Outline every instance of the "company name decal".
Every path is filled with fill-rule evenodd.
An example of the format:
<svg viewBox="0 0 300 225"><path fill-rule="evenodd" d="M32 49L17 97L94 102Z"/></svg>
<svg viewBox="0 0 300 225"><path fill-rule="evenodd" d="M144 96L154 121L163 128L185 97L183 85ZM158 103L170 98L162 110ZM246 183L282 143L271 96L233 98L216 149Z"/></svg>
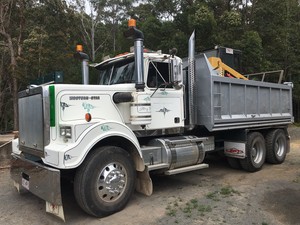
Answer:
<svg viewBox="0 0 300 225"><path fill-rule="evenodd" d="M100 100L100 96L69 96L69 100Z"/></svg>
<svg viewBox="0 0 300 225"><path fill-rule="evenodd" d="M226 153L235 154L244 154L244 152L245 151L234 148L229 148L231 149L226 149L225 151Z"/></svg>

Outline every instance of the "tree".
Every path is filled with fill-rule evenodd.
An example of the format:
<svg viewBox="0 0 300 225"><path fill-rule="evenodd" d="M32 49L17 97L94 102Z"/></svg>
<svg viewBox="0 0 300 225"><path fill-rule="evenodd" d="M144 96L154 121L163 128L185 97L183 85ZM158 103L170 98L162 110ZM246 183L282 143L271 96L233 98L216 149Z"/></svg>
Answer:
<svg viewBox="0 0 300 225"><path fill-rule="evenodd" d="M265 60L263 54L263 50L262 41L259 35L256 31L247 31L241 38L241 40L239 44L238 43L239 48L243 50L242 65L243 63L243 73L247 74L259 72L265 70L264 66L268 63Z"/></svg>
<svg viewBox="0 0 300 225"><path fill-rule="evenodd" d="M10 58L10 67L9 71L11 83L10 81L8 84L11 88L11 93L13 101L13 106L14 118L13 116L14 125L13 129L16 130L18 129L18 118L17 114L18 110L17 96L18 90L18 78L17 76L18 58L20 58L22 54L23 45L23 33L25 26L25 18L24 13L26 5L25 0L2 0L0 3L0 35L2 36L4 45L8 50Z"/></svg>
<svg viewBox="0 0 300 225"><path fill-rule="evenodd" d="M75 14L80 18L81 24L81 32L84 43L88 50L88 54L91 58L91 61L95 61L97 52L100 50L103 52L108 49L107 47L111 32L103 23L102 18L99 14L92 1L79 0L75 0L71 7L77 12L79 12Z"/></svg>
<svg viewBox="0 0 300 225"><path fill-rule="evenodd" d="M133 1L134 0L91 0L91 1L95 8L98 15L101 16L101 20L103 20L105 25L111 28L111 32L112 46L113 52L115 53L117 49L117 43L116 43L119 24L121 23L121 21L129 17L128 13L132 5Z"/></svg>
<svg viewBox="0 0 300 225"><path fill-rule="evenodd" d="M292 7L298 8L297 7L298 4L296 0L288 0L282 1L276 0L275 2L270 0L264 1L258 1L255 6L253 20L253 29L257 30L261 37L264 50L266 57L272 64L272 68L280 68L285 70L286 76L289 72L291 62L290 59L294 57L293 46L289 39L294 31L292 18L291 17L291 13Z"/></svg>

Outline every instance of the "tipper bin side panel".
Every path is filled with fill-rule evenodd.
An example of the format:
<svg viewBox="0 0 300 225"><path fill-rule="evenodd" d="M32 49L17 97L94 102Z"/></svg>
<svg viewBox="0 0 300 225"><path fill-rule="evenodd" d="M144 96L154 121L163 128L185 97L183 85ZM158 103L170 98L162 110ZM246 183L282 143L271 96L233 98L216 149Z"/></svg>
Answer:
<svg viewBox="0 0 300 225"><path fill-rule="evenodd" d="M286 85L248 80L243 80L217 76L215 70L207 63L209 63L204 55L196 57L196 85L197 94L196 103L196 110L197 125L204 125L210 131L254 127L265 126L269 125L288 124L292 122L291 87Z"/></svg>

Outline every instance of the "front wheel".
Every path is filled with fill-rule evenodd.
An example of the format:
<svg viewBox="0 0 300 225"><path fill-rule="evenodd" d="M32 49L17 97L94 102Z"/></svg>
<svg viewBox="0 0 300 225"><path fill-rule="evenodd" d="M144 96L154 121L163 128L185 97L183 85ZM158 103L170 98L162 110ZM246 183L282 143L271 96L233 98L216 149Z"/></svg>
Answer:
<svg viewBox="0 0 300 225"><path fill-rule="evenodd" d="M265 142L264 138L261 133L257 132L253 132L248 134L246 146L246 158L240 160L241 165L243 169L250 172L254 172L257 171L261 169L265 161L266 155L266 151Z"/></svg>
<svg viewBox="0 0 300 225"><path fill-rule="evenodd" d="M113 146L107 146L96 149L88 155L82 165L77 170L74 181L74 191L75 197L80 207L89 214L98 217L106 216L121 210L126 206L134 190L135 186L136 175L133 161L128 152L127 152L121 148Z"/></svg>

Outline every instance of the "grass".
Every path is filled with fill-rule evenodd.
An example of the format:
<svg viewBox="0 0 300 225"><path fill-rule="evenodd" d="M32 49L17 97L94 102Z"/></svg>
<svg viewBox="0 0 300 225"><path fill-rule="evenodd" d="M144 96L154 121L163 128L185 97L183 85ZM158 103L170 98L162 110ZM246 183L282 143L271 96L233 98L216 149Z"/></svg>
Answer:
<svg viewBox="0 0 300 225"><path fill-rule="evenodd" d="M292 124L298 127L300 127L300 123L299 122L295 122Z"/></svg>
<svg viewBox="0 0 300 225"><path fill-rule="evenodd" d="M200 204L198 200L196 199L192 199L187 202L184 204L182 200L178 199L175 199L175 201L168 204L166 208L166 215L170 216L171 217L178 217L176 216L180 213L182 213L184 214L186 218L191 218L193 214L197 212L202 213L199 215L204 216L206 212L207 213L212 212L212 207L209 205Z"/></svg>
<svg viewBox="0 0 300 225"><path fill-rule="evenodd" d="M187 218L192 218L193 215L203 216L207 213L213 212L213 208L217 208L217 206L212 206L208 204L203 204L203 201L193 198L186 202L184 201L179 197L172 196L176 198L171 202L169 202L166 208L166 215L170 216L175 218L174 223L180 223L179 218L180 220L180 216L184 216ZM230 186L223 186L217 190L209 193L206 196L207 199L210 199L213 201L219 201L223 198L226 198L234 195L235 194L240 194L239 192L235 190ZM207 200L206 201L204 200L205 203L207 203ZM228 201L228 205L229 203L229 199Z"/></svg>
<svg viewBox="0 0 300 225"><path fill-rule="evenodd" d="M240 194L239 192L235 190L230 186L224 186L226 187L222 187L219 191L210 192L210 193L206 195L207 198L212 200L215 201L220 201L220 197L226 198L225 197L233 196L235 194Z"/></svg>
<svg viewBox="0 0 300 225"><path fill-rule="evenodd" d="M218 197L218 191L213 191L215 192L211 192L205 196L207 197L207 198L212 200L215 201L220 201L220 199Z"/></svg>
<svg viewBox="0 0 300 225"><path fill-rule="evenodd" d="M199 203L196 199L193 199L191 200L185 204L185 207L181 209L183 213L184 213L186 217L190 218L194 212L198 211L199 212L201 216L205 216L205 212L206 213L212 212L212 207L210 205L206 205L200 204Z"/></svg>
<svg viewBox="0 0 300 225"><path fill-rule="evenodd" d="M211 206L207 205L208 206L204 205L199 205L198 207L198 211L202 213L208 212L212 212L212 210Z"/></svg>
<svg viewBox="0 0 300 225"><path fill-rule="evenodd" d="M231 187L230 186L226 186L226 187L221 188L220 193L222 195L225 197L229 196L233 196L233 194L240 194L239 192L235 190Z"/></svg>
<svg viewBox="0 0 300 225"><path fill-rule="evenodd" d="M177 210L175 209L167 209L167 213L166 213L168 216L175 217L177 212Z"/></svg>
<svg viewBox="0 0 300 225"><path fill-rule="evenodd" d="M177 212L177 206L175 206L175 202L172 206L172 202L171 204L170 202L166 208L166 213L168 216L175 217Z"/></svg>

